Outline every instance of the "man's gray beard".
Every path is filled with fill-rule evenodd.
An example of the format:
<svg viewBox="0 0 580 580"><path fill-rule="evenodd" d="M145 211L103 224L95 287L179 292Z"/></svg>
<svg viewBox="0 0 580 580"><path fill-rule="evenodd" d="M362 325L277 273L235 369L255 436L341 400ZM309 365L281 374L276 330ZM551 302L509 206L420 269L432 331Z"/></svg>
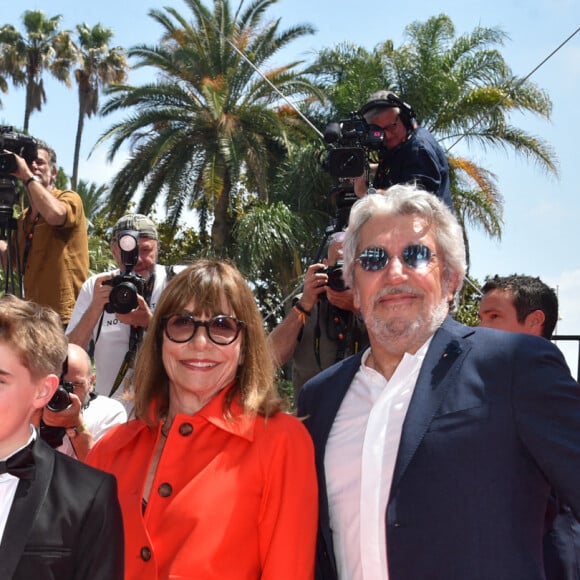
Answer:
<svg viewBox="0 0 580 580"><path fill-rule="evenodd" d="M382 347L399 352L414 352L424 344L437 330L441 326L449 311L449 305L444 297L439 304L432 308L429 320L424 313L420 313L414 320L395 319L388 321L383 320L371 315L365 322L369 333Z"/></svg>

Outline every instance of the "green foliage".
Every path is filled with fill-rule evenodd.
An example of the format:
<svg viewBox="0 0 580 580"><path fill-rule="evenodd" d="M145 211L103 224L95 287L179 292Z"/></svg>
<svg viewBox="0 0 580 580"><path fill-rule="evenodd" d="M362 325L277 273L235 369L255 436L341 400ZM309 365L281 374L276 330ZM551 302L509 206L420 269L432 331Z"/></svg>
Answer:
<svg viewBox="0 0 580 580"><path fill-rule="evenodd" d="M205 253L205 248L203 242L195 228L179 225L175 228L165 222L158 225L159 239L159 263L169 265L186 264Z"/></svg>
<svg viewBox="0 0 580 580"><path fill-rule="evenodd" d="M55 181L55 187L60 190L65 190L69 188L69 180L63 168L59 166Z"/></svg>
<svg viewBox="0 0 580 580"><path fill-rule="evenodd" d="M480 321L479 318L479 306L481 295L481 285L476 279L467 278L464 283L459 299L456 313L454 314L454 318L463 323L469 326L478 326Z"/></svg>

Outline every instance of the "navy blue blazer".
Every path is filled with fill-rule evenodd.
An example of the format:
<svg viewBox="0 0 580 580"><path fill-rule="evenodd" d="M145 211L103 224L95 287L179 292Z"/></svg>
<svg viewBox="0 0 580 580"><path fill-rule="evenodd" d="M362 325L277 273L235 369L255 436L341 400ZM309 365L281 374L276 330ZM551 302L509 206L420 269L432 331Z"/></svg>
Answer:
<svg viewBox="0 0 580 580"><path fill-rule="evenodd" d="M117 496L116 480L113 476L93 468L52 449L43 441L37 438L33 450L36 468L35 478L31 480L20 480L0 545L0 580L124 580L124 543L122 518Z"/></svg>
<svg viewBox="0 0 580 580"><path fill-rule="evenodd" d="M561 352L546 339L526 335L464 326L448 318L432 339L420 372L403 427L385 519L386 522L390 580L544 580L542 548L546 512L552 486L578 518L580 511L580 387L570 374ZM304 418L315 444L320 496L320 514L317 553L317 580L337 579L329 518L324 467L324 451L333 420L360 364L362 352L323 371L304 385L299 399L298 415Z"/></svg>

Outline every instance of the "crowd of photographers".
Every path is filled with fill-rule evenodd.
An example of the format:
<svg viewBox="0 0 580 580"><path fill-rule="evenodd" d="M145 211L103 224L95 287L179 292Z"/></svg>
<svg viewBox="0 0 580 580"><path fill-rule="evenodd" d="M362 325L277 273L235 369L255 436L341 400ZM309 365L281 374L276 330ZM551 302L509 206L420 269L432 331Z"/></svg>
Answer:
<svg viewBox="0 0 580 580"><path fill-rule="evenodd" d="M47 144L12 132L11 128L0 128L0 245L8 295L19 293L28 300L55 310L68 340L68 355L61 370L58 388L46 404L34 403L33 424L43 440L61 453L84 461L96 441L111 427L126 422L133 414L133 368L135 359L166 285L177 271L157 263L160 239L154 222L143 214L126 214L112 226L110 247L118 269L88 276L88 246L85 214L80 196L72 190L60 191L54 186L57 172L56 154ZM448 220L454 219L446 154L431 134L418 124L412 107L390 91L379 91L352 117L329 125L324 135L329 147L326 168L355 199L381 192L394 185L408 183L440 199L450 210ZM267 345L275 367L289 366L296 402L304 383L330 367L368 348L370 338L342 268L347 217L325 240L324 257L306 268L302 287L281 323L269 334ZM554 508L545 516L559 525L552 528L546 523L545 548L547 578L572 578L578 567L571 563L580 533L570 508L552 491ZM511 309L511 303L487 305L494 293L503 295L504 286L490 286L482 303L482 326L501 327L496 314ZM503 328L535 334L545 325L541 308L525 315L529 330L515 324L515 305L513 325L505 323ZM22 183L27 194L28 208L15 220L7 209L16 196L16 179ZM222 346L220 329L210 327L208 321L194 321L191 340L201 325L205 327L208 339ZM367 271L385 268L391 257L369 255ZM412 268L419 257L406 256L407 246L398 261ZM161 485L158 493L171 495L171 489ZM0 540L7 516L0 516ZM33 571L35 565L24 562L22 570ZM0 480L9 463L1 462ZM140 555L144 562L149 561L144 547ZM121 541L112 557L118 560ZM183 439L192 433L183 431L179 431ZM119 521L112 524L118 533ZM21 308L8 304L8 310Z"/></svg>

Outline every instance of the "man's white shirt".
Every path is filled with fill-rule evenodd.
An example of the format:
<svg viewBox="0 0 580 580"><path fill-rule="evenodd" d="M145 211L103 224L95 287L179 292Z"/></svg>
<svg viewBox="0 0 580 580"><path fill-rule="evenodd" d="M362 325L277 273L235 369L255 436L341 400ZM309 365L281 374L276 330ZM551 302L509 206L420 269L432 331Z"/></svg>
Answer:
<svg viewBox="0 0 580 580"><path fill-rule="evenodd" d="M363 354L361 364L342 402L331 429L325 451L325 471L331 529L339 580L388 580L386 525L386 512L404 420L412 397L419 372L429 345L430 339L413 355L406 353L389 381L376 371L366 365L370 349Z"/></svg>

